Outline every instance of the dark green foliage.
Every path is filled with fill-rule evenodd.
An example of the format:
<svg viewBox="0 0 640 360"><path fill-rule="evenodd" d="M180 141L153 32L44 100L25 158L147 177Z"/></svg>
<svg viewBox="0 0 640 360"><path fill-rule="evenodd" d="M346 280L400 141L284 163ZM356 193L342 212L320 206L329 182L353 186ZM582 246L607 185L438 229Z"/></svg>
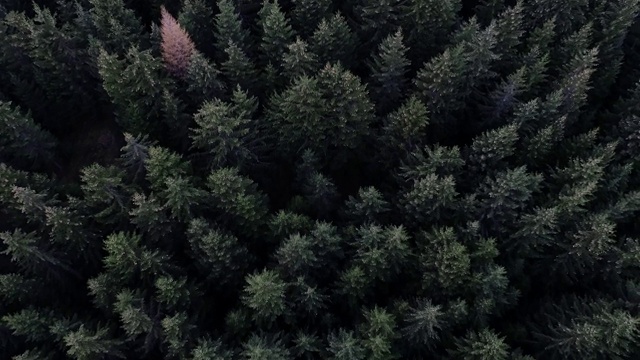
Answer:
<svg viewBox="0 0 640 360"><path fill-rule="evenodd" d="M360 29L363 33L363 38L368 39L371 44L375 44L386 37L390 36L392 32L398 28L406 15L408 8L406 1L398 0L383 0L369 1L359 1L359 4L355 6L354 11L357 16L360 23Z"/></svg>
<svg viewBox="0 0 640 360"><path fill-rule="evenodd" d="M583 359L632 360L640 354L639 304L640 300L640 89L638 0L567 1L353 0L344 1L274 0L143 0L37 0L34 4L5 0L0 10L0 358L29 360L158 359L185 360L262 359L339 359L350 360L453 359L488 360ZM175 28L159 25L163 6L178 19ZM185 46L182 29L194 41Z"/></svg>
<svg viewBox="0 0 640 360"><path fill-rule="evenodd" d="M248 267L249 263L249 256L246 249L235 236L216 229L211 229L205 221L201 219L195 219L190 222L187 233L190 246L202 274L216 286L226 285L229 284L234 285L241 278Z"/></svg>
<svg viewBox="0 0 640 360"><path fill-rule="evenodd" d="M255 183L251 180L239 174L237 168L222 168L211 173L207 179L207 185L211 198L211 205L219 211L220 211L222 219L228 219L244 233L254 233L264 224L267 213L267 200L263 194L257 188Z"/></svg>
<svg viewBox="0 0 640 360"><path fill-rule="evenodd" d="M229 0L218 0L217 4L219 11L215 16L215 29L214 33L215 43L218 53L228 47L230 42L236 44L242 51L246 52L249 47L249 33L243 26L242 21L234 5L234 2Z"/></svg>
<svg viewBox="0 0 640 360"><path fill-rule="evenodd" d="M97 0L89 0L91 21L92 28L95 37L107 52L113 52L121 55L127 52L130 47L139 45L143 38L143 26L132 9L126 7L124 1L120 0L109 0L105 1Z"/></svg>
<svg viewBox="0 0 640 360"><path fill-rule="evenodd" d="M241 49L238 44L231 41L229 41L224 51L226 55L221 67L223 75L227 78L228 83L240 86L243 90L253 89L257 82L258 73L252 60L248 58L246 52Z"/></svg>
<svg viewBox="0 0 640 360"><path fill-rule="evenodd" d="M283 12L281 11L280 6L277 0L264 0L259 14L259 19L258 23L261 28L261 35L260 50L266 63L279 68L281 55L285 50L287 45L292 42L295 34Z"/></svg>
<svg viewBox="0 0 640 360"><path fill-rule="evenodd" d="M307 43L297 37L296 41L288 45L287 51L283 56L283 75L292 81L301 76L306 75L313 75L319 68L319 63L317 55L309 51Z"/></svg>
<svg viewBox="0 0 640 360"><path fill-rule="evenodd" d="M374 100L384 111L394 106L402 98L407 86L406 75L410 62L406 58L407 49L403 43L403 36L401 30L399 30L384 39L380 45L378 52L371 63L372 77L372 81L374 89L372 96Z"/></svg>
<svg viewBox="0 0 640 360"><path fill-rule="evenodd" d="M363 138L370 132L368 128L373 119L373 107L367 95L365 88L356 76L339 65L326 65L315 77L303 76L297 79L283 92L272 97L269 117L283 145L294 153L303 148L307 148L317 152L326 157L331 149L355 149L362 144Z"/></svg>
<svg viewBox="0 0 640 360"><path fill-rule="evenodd" d="M306 37L310 36L322 20L329 16L332 5L330 0L293 0L294 7L291 13L292 24L296 28L296 32L301 35Z"/></svg>
<svg viewBox="0 0 640 360"><path fill-rule="evenodd" d="M213 15L213 11L205 0L185 0L182 9L177 19L180 24L191 37L195 43L198 49L200 49L207 54L211 54L213 49L210 39L210 37L214 27Z"/></svg>
<svg viewBox="0 0 640 360"><path fill-rule="evenodd" d="M66 347L66 354L74 359L81 360L88 360L98 356L112 356L120 358L125 357L119 348L122 347L122 342L118 340L110 339L108 335L108 329L104 328L98 328L95 332L87 329L82 325L77 331L71 332L64 337L64 344Z"/></svg>
<svg viewBox="0 0 640 360"><path fill-rule="evenodd" d="M212 168L223 166L236 166L242 168L259 161L257 153L260 149L260 141L258 137L258 127L253 117L258 105L257 100L250 96L238 86L233 93L231 103L226 103L218 99L204 103L202 108L193 116L198 127L193 130L192 140L193 146L206 151L205 155L209 160Z"/></svg>
<svg viewBox="0 0 640 360"><path fill-rule="evenodd" d="M26 163L34 163L36 165L53 160L53 153L57 141L50 133L40 127L30 116L21 114L18 108L12 108L11 103L0 102L0 146L2 149L0 155L3 160L23 166Z"/></svg>
<svg viewBox="0 0 640 360"><path fill-rule="evenodd" d="M144 134L158 129L157 120L160 114L161 108L162 92L167 83L162 74L164 67L160 60L154 57L149 50L142 51L133 46L126 52L125 59L121 60L115 55L111 55L102 49L98 58L98 68L103 81L103 86L117 108L117 121L125 130L134 134Z"/></svg>
<svg viewBox="0 0 640 360"><path fill-rule="evenodd" d="M334 65L339 62L344 67L349 68L353 66L355 52L358 45L358 39L349 27L345 18L339 12L330 17L326 18L321 21L309 40L312 52L318 56L321 65L328 63Z"/></svg>

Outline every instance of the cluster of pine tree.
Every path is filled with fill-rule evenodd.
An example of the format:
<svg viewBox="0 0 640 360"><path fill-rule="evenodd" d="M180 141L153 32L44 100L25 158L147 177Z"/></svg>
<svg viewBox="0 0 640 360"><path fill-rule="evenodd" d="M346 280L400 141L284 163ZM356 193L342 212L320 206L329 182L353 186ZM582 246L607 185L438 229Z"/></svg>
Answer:
<svg viewBox="0 0 640 360"><path fill-rule="evenodd" d="M26 360L95 359L258 360L315 359L358 360L427 359L494 360L573 359L640 359L640 0L35 0L0 0L0 359Z"/></svg>

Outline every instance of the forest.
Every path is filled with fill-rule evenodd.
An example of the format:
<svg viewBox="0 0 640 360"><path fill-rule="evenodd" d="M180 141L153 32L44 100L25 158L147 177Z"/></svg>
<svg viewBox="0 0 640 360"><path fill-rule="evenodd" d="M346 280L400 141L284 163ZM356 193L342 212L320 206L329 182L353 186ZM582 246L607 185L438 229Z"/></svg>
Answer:
<svg viewBox="0 0 640 360"><path fill-rule="evenodd" d="M0 360L314 360L628 360L640 358L640 0L0 0Z"/></svg>

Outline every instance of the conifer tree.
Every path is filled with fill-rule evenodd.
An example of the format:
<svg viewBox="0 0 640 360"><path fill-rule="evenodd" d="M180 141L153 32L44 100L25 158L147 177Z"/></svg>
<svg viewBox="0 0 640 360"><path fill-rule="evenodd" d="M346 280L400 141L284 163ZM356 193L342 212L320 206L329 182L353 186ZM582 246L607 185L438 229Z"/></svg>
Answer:
<svg viewBox="0 0 640 360"><path fill-rule="evenodd" d="M312 52L318 56L321 65L328 63L334 65L340 62L341 65L348 69L352 67L356 50L358 46L358 38L350 28L344 16L337 12L333 17L326 18L321 21L309 40Z"/></svg>
<svg viewBox="0 0 640 360"><path fill-rule="evenodd" d="M236 9L233 1L229 0L218 0L217 3L219 13L215 15L215 27L214 36L217 53L220 54L232 43L236 45L242 53L246 53L249 49L251 44L249 42L249 32L244 27L241 19Z"/></svg>
<svg viewBox="0 0 640 360"><path fill-rule="evenodd" d="M421 59L423 61L430 58L442 50L447 41L447 37L453 29L454 25L459 21L458 16L462 3L458 0L447 0L443 2L434 0L411 0L407 2L406 14L403 19L402 27L409 32L407 36L408 46L412 51L412 55L409 59Z"/></svg>
<svg viewBox="0 0 640 360"><path fill-rule="evenodd" d="M88 329L83 325L75 331L71 332L64 337L64 343L67 349L66 350L67 355L77 360L88 360L98 356L114 356L118 358L126 358L121 349L123 341L114 339L109 336L109 329L105 327L99 327L94 331Z"/></svg>
<svg viewBox="0 0 640 360"><path fill-rule="evenodd" d="M269 360L285 360L290 359L290 352L284 345L278 335L262 335L254 334L247 342L243 344L243 348L242 355L244 359L251 360L256 360L260 359Z"/></svg>
<svg viewBox="0 0 640 360"><path fill-rule="evenodd" d="M234 235L225 232L220 229L211 228L202 218L196 218L190 222L187 233L191 250L201 272L210 282L216 286L237 285L239 279L248 268L249 262L249 255L246 249Z"/></svg>
<svg viewBox="0 0 640 360"><path fill-rule="evenodd" d="M17 165L23 164L26 162L33 162L35 165L53 161L53 152L57 142L51 133L43 129L31 118L30 114L23 115L18 107L12 107L12 102L4 102L0 101L0 146L3 150L0 153L2 160L11 162Z"/></svg>
<svg viewBox="0 0 640 360"><path fill-rule="evenodd" d="M394 359L398 357L393 348L393 342L396 336L396 323L394 316L383 309L375 306L373 309L364 311L365 321L360 330L364 339L363 344L368 354L367 358L379 360L387 360Z"/></svg>
<svg viewBox="0 0 640 360"><path fill-rule="evenodd" d="M303 76L297 79L283 92L274 96L271 100L269 118L273 123L282 143L291 151L296 151L302 147L315 151L322 157L330 147L353 149L357 148L368 131L368 127L372 119L372 105L363 86L357 77L339 65L326 65L316 77Z"/></svg>
<svg viewBox="0 0 640 360"><path fill-rule="evenodd" d="M110 0L106 1L98 0L90 0L91 7L90 11L92 23L96 38L107 52L122 55L126 53L132 46L141 46L144 39L143 34L143 27L140 20L132 9L126 7L122 0Z"/></svg>
<svg viewBox="0 0 640 360"><path fill-rule="evenodd" d="M509 353L509 347L504 343L504 339L490 329L484 329L479 332L471 331L463 338L456 340L456 349L450 353L456 358L468 360L490 360L488 359L504 360L508 359Z"/></svg>
<svg viewBox="0 0 640 360"><path fill-rule="evenodd" d="M266 64L270 64L278 69L281 64L280 57L285 51L287 47L294 39L295 34L288 20L282 10L277 0L264 0L261 8L258 14L259 18L258 23L261 29L261 35L260 50Z"/></svg>
<svg viewBox="0 0 640 360"><path fill-rule="evenodd" d="M283 75L292 81L301 76L306 75L312 76L320 69L319 62L317 55L309 51L307 43L298 37L295 42L288 45L287 51L283 56Z"/></svg>
<svg viewBox="0 0 640 360"><path fill-rule="evenodd" d="M340 360L361 360L366 359L366 351L361 344L361 342L354 336L353 332L341 328L335 333L329 334L328 341L329 345L328 350L331 359Z"/></svg>
<svg viewBox="0 0 640 360"><path fill-rule="evenodd" d="M205 101L213 98L217 96L221 96L226 87L221 78L221 70L216 66L206 57L202 53L195 51L192 55L187 71L186 78L188 83L187 92L192 96L192 103L200 105Z"/></svg>
<svg viewBox="0 0 640 360"><path fill-rule="evenodd" d="M291 13L291 18L292 24L298 34L307 39L317 27L320 22L329 15L333 6L331 1L327 0L293 0L294 7Z"/></svg>
<svg viewBox="0 0 640 360"><path fill-rule="evenodd" d="M163 77L161 72L163 67L161 61L153 56L149 50L142 51L137 48L133 47L126 52L125 59L118 59L117 55L112 55L101 49L98 59L98 68L103 81L104 88L116 107L117 113L117 121L127 131L135 135L148 133L158 129L157 125L151 120L155 116L159 116L161 109L162 92L170 83Z"/></svg>
<svg viewBox="0 0 640 360"><path fill-rule="evenodd" d="M255 91L258 79L259 81L258 71L255 64L247 55L236 43L229 41L227 47L225 47L226 59L221 65L221 69L229 84L238 84L243 90L248 91L251 89Z"/></svg>
<svg viewBox="0 0 640 360"><path fill-rule="evenodd" d="M254 182L248 178L241 175L237 168L230 168L226 167L214 171L207 177L207 186L209 190L212 202L214 208L221 212L221 218L232 223L243 233L251 235L255 233L266 221L267 207L267 199Z"/></svg>
<svg viewBox="0 0 640 360"><path fill-rule="evenodd" d="M198 49L201 49L203 53L209 55L214 53L213 45L210 40L210 35L213 33L214 25L213 11L206 1L200 0L186 0L184 3L177 19L178 22L193 39Z"/></svg>
<svg viewBox="0 0 640 360"><path fill-rule="evenodd" d="M408 10L406 2L399 0L379 0L375 1L361 1L354 7L354 11L360 23L360 29L363 34L362 38L367 39L370 44L377 44L381 40L391 36L393 32L402 24Z"/></svg>
<svg viewBox="0 0 640 360"><path fill-rule="evenodd" d="M243 302L248 308L252 310L254 320L260 324L267 327L272 324L287 311L288 307L286 301L285 296L287 285L276 272L269 270L263 270L262 272L250 275L246 278L246 285L243 291Z"/></svg>
<svg viewBox="0 0 640 360"><path fill-rule="evenodd" d="M570 359L579 358L596 358L600 357L621 358L627 357L632 350L630 346L637 336L638 319L627 311L616 307L605 301L594 301L590 299L574 298L561 298L556 305L547 304L548 313L540 316L539 323L543 327L535 332L535 337L539 345L540 352L551 359L566 358Z"/></svg>
<svg viewBox="0 0 640 360"><path fill-rule="evenodd" d="M83 169L81 177L82 183L82 189L86 206L90 208L98 221L109 223L117 222L123 220L127 215L129 207L131 188L125 184L125 173L114 166L105 167L95 164Z"/></svg>
<svg viewBox="0 0 640 360"><path fill-rule="evenodd" d="M191 59L195 50L195 45L187 32L183 29L175 18L163 7L161 9L161 27L160 25L162 40L161 46L163 58L167 69L172 75L180 78L184 78L190 65Z"/></svg>
<svg viewBox="0 0 640 360"><path fill-rule="evenodd" d="M249 96L247 92L242 90L238 84L232 95L231 103L227 103L217 99L204 103L194 117L197 127L192 130L192 143L195 148L205 150L210 166L214 168L225 166L235 166L243 168L250 164L258 162L258 153L260 149L260 141L256 121L252 119L258 107L257 98Z"/></svg>
<svg viewBox="0 0 640 360"><path fill-rule="evenodd" d="M406 56L407 49L403 42L403 36L400 29L394 33L385 38L379 46L378 53L374 56L370 66L372 74L371 76L373 85L372 98L383 112L392 108L403 98L407 85L406 76L410 63Z"/></svg>
<svg viewBox="0 0 640 360"><path fill-rule="evenodd" d="M434 304L428 299L422 299L417 302L417 306L409 308L404 320L404 326L402 330L402 334L406 335L409 342L410 347L415 348L419 351L425 348L432 348L435 341L440 338L440 332L444 324L444 313L441 306Z"/></svg>
<svg viewBox="0 0 640 360"><path fill-rule="evenodd" d="M41 0L34 4L5 0L0 6L0 358L5 359L361 359L634 359L640 346L637 305L640 301L640 238L636 221L640 211L639 0L547 0L515 1L405 0L347 1L271 0L205 1Z"/></svg>

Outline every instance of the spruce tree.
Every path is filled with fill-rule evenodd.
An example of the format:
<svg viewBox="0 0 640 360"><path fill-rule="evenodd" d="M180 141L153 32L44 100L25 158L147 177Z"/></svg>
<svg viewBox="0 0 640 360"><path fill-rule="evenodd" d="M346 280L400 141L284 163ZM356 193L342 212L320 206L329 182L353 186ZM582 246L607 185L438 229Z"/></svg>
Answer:
<svg viewBox="0 0 640 360"><path fill-rule="evenodd" d="M398 101L402 99L407 87L406 76L410 63L406 56L407 49L403 42L403 36L401 30L397 30L395 33L391 34L383 40L379 47L378 54L376 54L371 63L372 81L373 88L372 97L375 102L383 112L397 106Z"/></svg>

